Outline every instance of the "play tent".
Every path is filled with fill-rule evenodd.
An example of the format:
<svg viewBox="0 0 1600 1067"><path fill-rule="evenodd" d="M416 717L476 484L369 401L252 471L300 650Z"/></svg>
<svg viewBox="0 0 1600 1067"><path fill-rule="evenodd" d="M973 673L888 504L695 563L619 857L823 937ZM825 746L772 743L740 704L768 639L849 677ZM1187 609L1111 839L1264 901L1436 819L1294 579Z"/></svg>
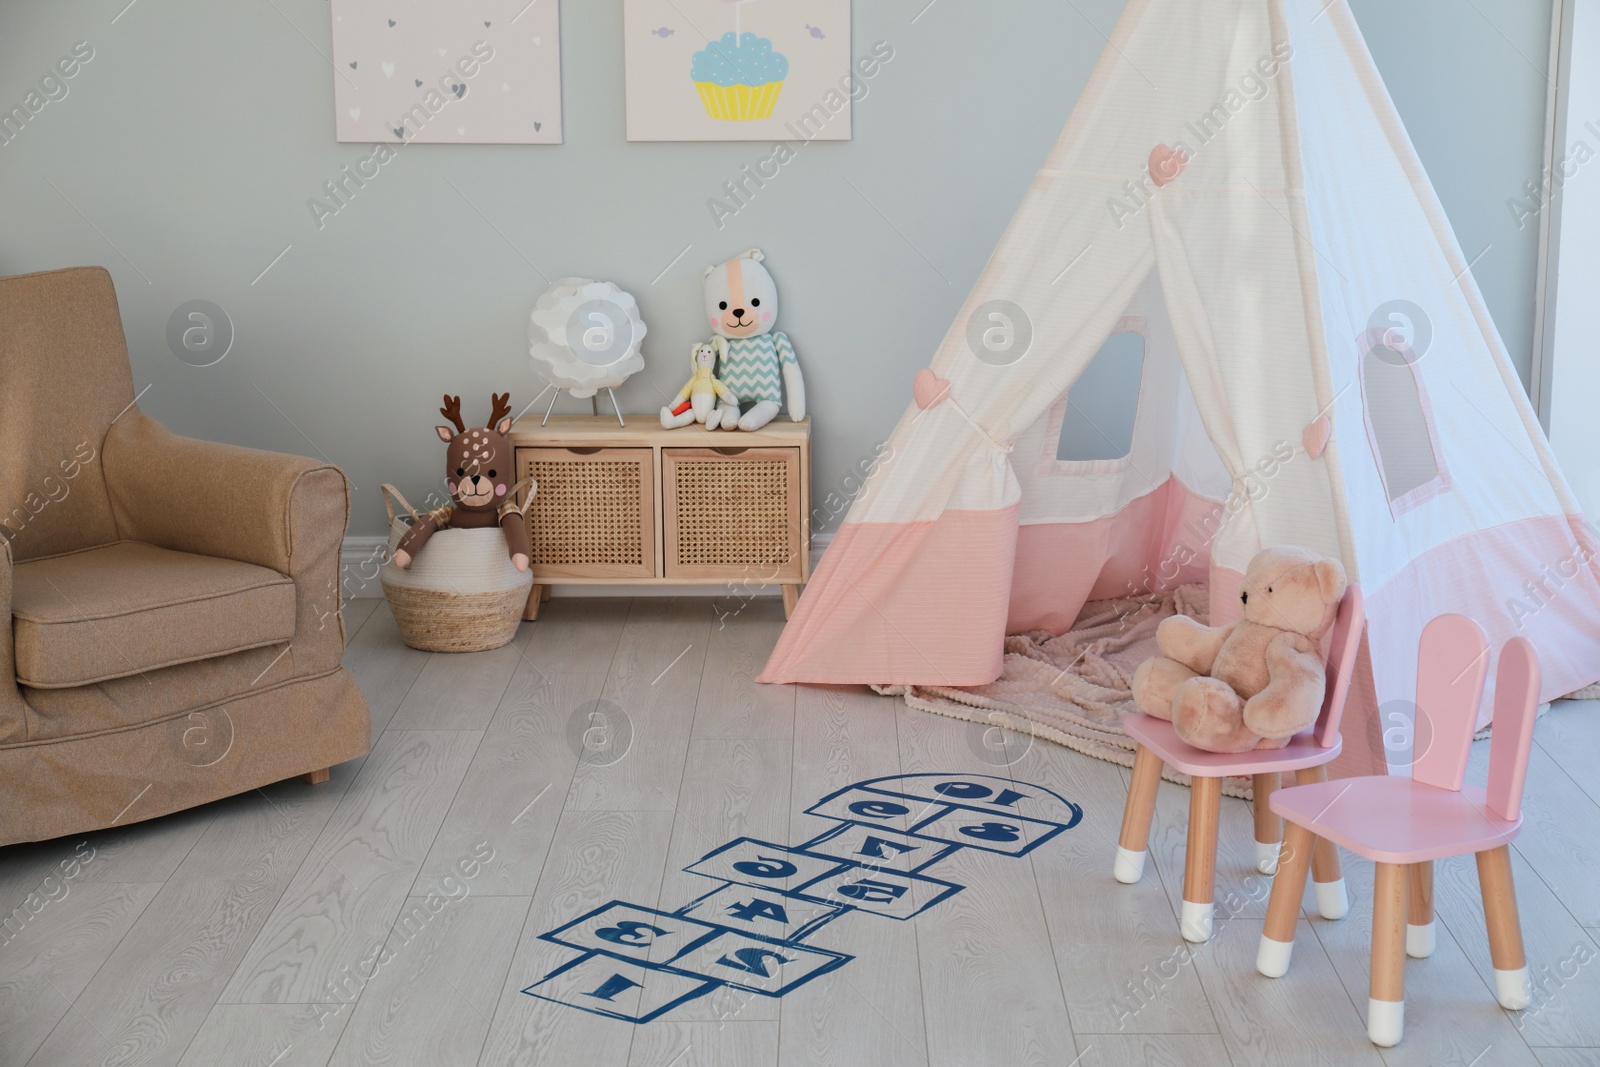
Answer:
<svg viewBox="0 0 1600 1067"><path fill-rule="evenodd" d="M1130 0L1066 127L941 346L782 635L761 679L770 682L975 685L999 676L1006 633L1068 629L1085 601L1206 580L1214 623L1237 617L1240 572L1259 547L1294 543L1339 559L1366 593L1369 624L1350 722L1380 762L1383 730L1400 726L1414 692L1416 642L1426 619L1461 611L1484 625L1495 647L1520 632L1537 646L1546 700L1600 679L1600 600L1595 541L1561 475L1451 229L1344 0ZM1178 172L1168 150L1187 153Z"/></svg>

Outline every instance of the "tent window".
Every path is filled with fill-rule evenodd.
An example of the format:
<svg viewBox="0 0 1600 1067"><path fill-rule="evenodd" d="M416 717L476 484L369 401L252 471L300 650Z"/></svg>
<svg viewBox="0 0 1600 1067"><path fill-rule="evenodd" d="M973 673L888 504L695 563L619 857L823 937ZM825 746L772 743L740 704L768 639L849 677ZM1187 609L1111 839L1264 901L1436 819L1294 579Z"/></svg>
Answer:
<svg viewBox="0 0 1600 1067"><path fill-rule="evenodd" d="M1056 457L1059 461L1093 461L1123 459L1131 452L1145 352L1144 336L1135 332L1116 332L1109 337L1068 392Z"/></svg>
<svg viewBox="0 0 1600 1067"><path fill-rule="evenodd" d="M1395 516L1449 488L1449 478L1442 464L1424 388L1416 367L1416 357L1403 345L1389 343L1380 336L1365 343L1361 364L1361 381L1369 439L1391 509Z"/></svg>

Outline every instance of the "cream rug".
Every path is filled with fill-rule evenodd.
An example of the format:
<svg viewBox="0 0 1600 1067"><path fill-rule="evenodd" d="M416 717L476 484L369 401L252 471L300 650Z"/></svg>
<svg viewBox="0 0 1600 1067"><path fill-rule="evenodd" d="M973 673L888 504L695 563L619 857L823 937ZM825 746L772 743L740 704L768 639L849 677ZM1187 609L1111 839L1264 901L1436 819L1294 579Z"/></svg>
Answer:
<svg viewBox="0 0 1600 1067"><path fill-rule="evenodd" d="M1131 768L1136 745L1122 729L1122 719L1134 711L1130 688L1132 676L1139 664L1156 653L1155 631L1163 619L1180 613L1205 624L1208 620L1208 593L1205 585L1184 585L1166 593L1086 603L1073 629L1061 635L1038 631L1006 637L1003 675L990 685L962 688L919 685L875 687L879 693L901 696L910 707L1054 742L1090 756ZM1252 790L1247 779L1226 779L1225 794L1249 799ZM1189 777L1164 768L1164 778L1187 786Z"/></svg>

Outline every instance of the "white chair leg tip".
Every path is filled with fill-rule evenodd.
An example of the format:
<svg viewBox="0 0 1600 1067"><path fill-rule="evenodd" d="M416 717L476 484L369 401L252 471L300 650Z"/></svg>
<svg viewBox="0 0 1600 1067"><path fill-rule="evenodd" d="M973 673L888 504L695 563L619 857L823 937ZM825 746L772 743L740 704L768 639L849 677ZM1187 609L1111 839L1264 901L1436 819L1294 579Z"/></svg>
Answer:
<svg viewBox="0 0 1600 1067"><path fill-rule="evenodd" d="M1213 904L1209 902L1200 903L1183 900L1181 907L1180 931L1183 938L1192 943L1204 943L1210 940L1213 932Z"/></svg>
<svg viewBox="0 0 1600 1067"><path fill-rule="evenodd" d="M1407 924L1406 933L1406 953L1409 957L1419 959L1426 958L1432 955L1436 947L1436 925L1432 922L1422 925Z"/></svg>
<svg viewBox="0 0 1600 1067"><path fill-rule="evenodd" d="M1498 969L1494 970L1497 1001L1506 1010L1521 1010L1527 1008L1531 1002L1531 987L1528 970L1526 966L1513 970L1502 970Z"/></svg>
<svg viewBox="0 0 1600 1067"><path fill-rule="evenodd" d="M1349 910L1349 904L1345 881L1342 877L1334 882L1313 882L1318 911L1322 918L1329 920L1343 919Z"/></svg>
<svg viewBox="0 0 1600 1067"><path fill-rule="evenodd" d="M1405 1005L1403 1001L1393 1002L1369 999L1368 1020L1368 1029L1369 1039L1376 1045L1383 1047L1391 1047L1399 1043L1403 1035Z"/></svg>
<svg viewBox="0 0 1600 1067"><path fill-rule="evenodd" d="M1114 878L1122 884L1134 884L1141 880L1147 856L1147 851L1133 851L1118 845L1113 868Z"/></svg>
<svg viewBox="0 0 1600 1067"><path fill-rule="evenodd" d="M1256 967L1259 973L1268 978L1279 978L1286 974L1290 964L1293 948L1293 942L1280 942L1263 935L1259 943Z"/></svg>
<svg viewBox="0 0 1600 1067"><path fill-rule="evenodd" d="M1257 841L1255 845L1255 865L1257 870L1264 875L1272 875L1276 873L1279 861L1280 843L1265 843Z"/></svg>

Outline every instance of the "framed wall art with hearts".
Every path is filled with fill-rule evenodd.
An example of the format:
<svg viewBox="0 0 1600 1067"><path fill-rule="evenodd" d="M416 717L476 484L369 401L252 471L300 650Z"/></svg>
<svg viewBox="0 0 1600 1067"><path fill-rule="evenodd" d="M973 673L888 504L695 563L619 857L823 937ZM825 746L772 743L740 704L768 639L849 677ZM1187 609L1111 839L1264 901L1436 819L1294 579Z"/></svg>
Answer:
<svg viewBox="0 0 1600 1067"><path fill-rule="evenodd" d="M446 4L418 4L397 0L332 0L334 89L337 141L370 143L480 143L559 144L563 140L558 0L467 0Z"/></svg>

